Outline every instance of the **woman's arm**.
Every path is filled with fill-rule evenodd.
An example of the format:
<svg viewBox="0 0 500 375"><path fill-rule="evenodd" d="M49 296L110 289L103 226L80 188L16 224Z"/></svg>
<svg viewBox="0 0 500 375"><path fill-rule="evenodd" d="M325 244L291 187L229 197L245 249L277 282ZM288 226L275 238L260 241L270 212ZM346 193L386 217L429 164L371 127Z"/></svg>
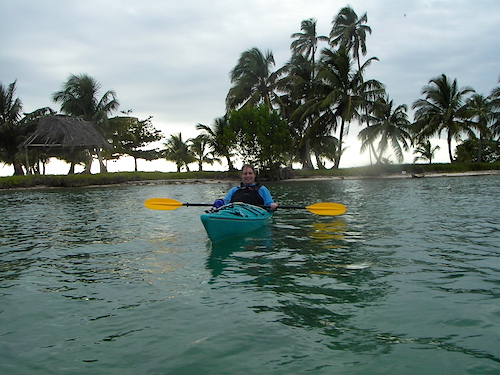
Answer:
<svg viewBox="0 0 500 375"><path fill-rule="evenodd" d="M229 204L234 193L238 188L239 187L233 187L228 191L226 195L223 199L225 204Z"/></svg>
<svg viewBox="0 0 500 375"><path fill-rule="evenodd" d="M269 191L265 186L261 186L259 189L259 193L263 199L264 201L264 205L266 206L270 206L272 210L276 210L276 209L278 205L275 203L274 202L272 197Z"/></svg>

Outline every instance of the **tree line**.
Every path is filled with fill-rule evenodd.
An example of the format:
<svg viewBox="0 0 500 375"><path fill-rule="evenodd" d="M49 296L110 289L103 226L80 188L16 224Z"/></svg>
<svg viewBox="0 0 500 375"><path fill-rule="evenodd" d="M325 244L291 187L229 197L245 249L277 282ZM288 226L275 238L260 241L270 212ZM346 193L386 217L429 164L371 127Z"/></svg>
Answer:
<svg viewBox="0 0 500 375"><path fill-rule="evenodd" d="M119 108L116 92L109 90L100 97L101 84L87 74L71 75L61 90L54 93L52 99L61 105L59 112L94 122L113 147L103 151L103 157L110 160L127 154L134 158L137 171L137 159L153 160L163 158L176 164L178 172L195 162L201 171L204 164L225 163L233 170L235 158L252 163L263 169L275 170L298 162L304 169L325 168L327 161L338 169L346 146L345 140L353 122L362 126L357 136L361 143L361 152L369 151L371 163L390 163L388 152L393 152L397 162L403 161L403 152L412 148L416 159L431 163L438 146L431 145L430 138L442 135L446 137L450 162L491 162L500 160L500 131L499 120L500 86L495 87L488 96L476 93L472 87L459 87L457 81L442 74L431 79L422 89L423 97L412 104L414 115L413 123L408 117L408 105L393 103L383 83L366 77L368 68L378 57L365 58L367 51L366 38L371 33L366 12L360 17L347 5L333 19L330 34L324 37L317 34L315 18L302 21L300 31L291 35L291 56L284 66L276 68L272 51L262 51L255 47L243 52L230 73L231 85L226 97L226 113L210 125L196 124L199 136L184 141L180 132L167 138L153 126L151 117L141 120L130 116L130 111L122 112L123 116L108 117ZM35 129L39 117L56 114L50 107L22 115L22 103L15 95L15 82L6 87L0 84L0 161L13 165L15 174L30 172L40 173L41 166L51 157L86 165L89 172L89 151L52 154L50 150L31 156L32 165L24 165L17 146ZM164 149L146 147L165 138ZM459 143L455 151L451 146L454 140Z"/></svg>

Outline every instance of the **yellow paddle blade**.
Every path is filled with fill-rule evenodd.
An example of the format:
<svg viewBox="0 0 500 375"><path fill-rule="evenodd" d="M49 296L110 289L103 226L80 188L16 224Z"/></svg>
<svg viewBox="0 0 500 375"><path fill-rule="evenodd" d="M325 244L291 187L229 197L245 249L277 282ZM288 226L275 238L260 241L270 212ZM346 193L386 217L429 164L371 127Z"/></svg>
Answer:
<svg viewBox="0 0 500 375"><path fill-rule="evenodd" d="M305 207L309 212L319 215L329 215L334 216L343 214L346 210L346 207L344 205L337 203L324 202L320 203L316 203Z"/></svg>
<svg viewBox="0 0 500 375"><path fill-rule="evenodd" d="M145 207L156 210L173 210L183 205L182 203L172 199L164 198L150 198L152 199L147 199L144 203Z"/></svg>

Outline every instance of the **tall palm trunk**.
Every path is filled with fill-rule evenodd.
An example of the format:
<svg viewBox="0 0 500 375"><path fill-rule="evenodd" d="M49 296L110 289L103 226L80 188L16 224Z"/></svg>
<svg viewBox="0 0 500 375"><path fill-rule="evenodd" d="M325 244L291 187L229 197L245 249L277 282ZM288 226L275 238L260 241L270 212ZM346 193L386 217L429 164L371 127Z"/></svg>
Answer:
<svg viewBox="0 0 500 375"><path fill-rule="evenodd" d="M455 161L453 157L452 150L452 137L450 133L448 133L447 139L448 149L448 153L450 160L451 163L454 163Z"/></svg>
<svg viewBox="0 0 500 375"><path fill-rule="evenodd" d="M302 168L305 169L314 169L311 157L311 152L310 139L308 138L307 137L304 143L304 147L300 150L301 156Z"/></svg>
<svg viewBox="0 0 500 375"><path fill-rule="evenodd" d="M343 149L342 151L342 149L344 132L345 126L345 121L342 117L341 123L338 146L338 148L337 152L338 152L337 156L335 160L334 169L338 169L340 164L340 161Z"/></svg>

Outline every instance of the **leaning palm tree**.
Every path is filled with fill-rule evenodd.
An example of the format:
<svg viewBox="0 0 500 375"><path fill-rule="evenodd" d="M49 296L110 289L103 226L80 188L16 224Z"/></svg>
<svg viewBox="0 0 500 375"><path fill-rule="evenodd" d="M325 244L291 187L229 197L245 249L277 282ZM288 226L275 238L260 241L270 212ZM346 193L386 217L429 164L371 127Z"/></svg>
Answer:
<svg viewBox="0 0 500 375"><path fill-rule="evenodd" d="M394 107L393 101L386 97L378 100L374 105L372 114L370 120L371 125L360 131L358 138L362 140L362 148L368 144L367 140L379 139L377 161L379 164L383 159L383 155L390 145L396 156L398 162L403 162L403 151L409 151L409 140L411 139L410 130L410 122L407 115L407 105L401 105Z"/></svg>
<svg viewBox="0 0 500 375"><path fill-rule="evenodd" d="M360 51L363 56L366 55L366 35L371 33L371 28L365 24L367 21L367 14L365 13L359 18L352 8L348 6L342 8L336 17L332 20L332 29L330 35L330 43L332 47L344 45L348 50L352 51L353 57L357 60L358 68L359 70L361 68L360 59Z"/></svg>
<svg viewBox="0 0 500 375"><path fill-rule="evenodd" d="M182 140L182 134L178 133L170 136L164 144L165 147L164 152L165 159L168 161L171 161L175 163L177 168L177 172L180 172L182 167L185 167L188 172L190 171L188 165L196 160L192 153L189 149L188 145Z"/></svg>
<svg viewBox="0 0 500 375"><path fill-rule="evenodd" d="M78 117L98 125L104 133L107 133L108 127L108 115L119 108L119 103L113 90L108 90L99 98L101 88L101 84L87 74L70 75L62 90L55 92L52 97L55 103L61 103L61 112L71 116ZM100 157L99 158L101 172L107 171ZM90 163L87 163L86 172L90 172Z"/></svg>
<svg viewBox="0 0 500 375"><path fill-rule="evenodd" d="M215 118L214 124L211 127L200 123L196 125L196 129L204 131L204 134L207 138L207 144L213 155L218 158L220 157L225 159L228 165L228 169L231 171L235 170L232 160L233 155L232 148L234 136L229 127L229 124L226 117Z"/></svg>
<svg viewBox="0 0 500 375"><path fill-rule="evenodd" d="M413 128L413 132L423 139L425 139L437 134L438 136L443 132L447 133L448 154L451 162L454 162L452 150L452 142L454 139L458 141L462 133L471 131L465 120L467 117L466 95L475 91L470 87L458 88L456 78L452 83L444 73L441 76L431 79L428 85L424 86L421 93L425 95L425 99L419 99L413 103L412 108L416 109L415 114L415 122Z"/></svg>
<svg viewBox="0 0 500 375"><path fill-rule="evenodd" d="M198 171L203 171L203 164L207 164L212 165L216 162L220 163L220 159L211 156L211 152L206 152L209 140L208 136L205 134L200 134L194 138L189 139L188 142L190 142L189 147L188 145L190 151L194 157L196 162L198 163Z"/></svg>
<svg viewBox="0 0 500 375"><path fill-rule="evenodd" d="M281 73L280 71L272 71L275 64L273 53L269 51L262 53L259 49L255 47L242 53L240 58L230 74L232 86L229 91L226 98L226 106L228 111L242 107L252 107L262 103L272 109L272 103L276 101L279 96L275 93L277 81Z"/></svg>
<svg viewBox="0 0 500 375"><path fill-rule="evenodd" d="M420 160L426 160L431 164L432 164L432 160L434 157L436 151L440 149L440 146L438 146L432 147L431 142L428 140L423 141L422 139L417 145L413 153L416 154L420 154L414 158L414 163L415 163Z"/></svg>

